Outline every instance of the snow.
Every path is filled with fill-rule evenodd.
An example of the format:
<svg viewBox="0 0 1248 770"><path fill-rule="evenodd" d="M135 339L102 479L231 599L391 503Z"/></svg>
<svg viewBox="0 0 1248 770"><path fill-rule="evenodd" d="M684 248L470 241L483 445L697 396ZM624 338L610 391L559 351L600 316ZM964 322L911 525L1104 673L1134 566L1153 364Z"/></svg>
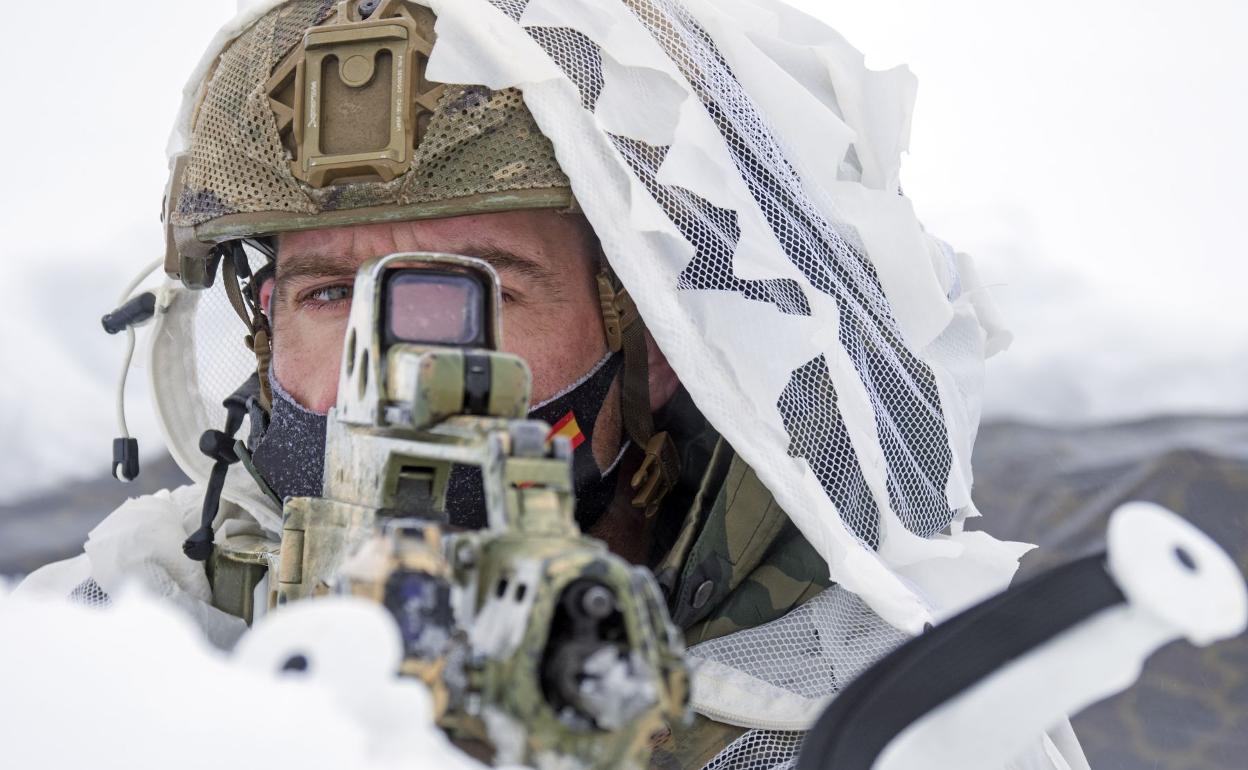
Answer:
<svg viewBox="0 0 1248 770"><path fill-rule="evenodd" d="M483 766L457 751L432 724L430 698L422 684L393 676L402 652L396 626L382 608L363 600L338 598L308 602L269 616L243 638L233 656L212 649L192 623L166 603L138 593L122 594L110 609L93 610L63 602L10 596L0 584L0 742L7 767L163 769L169 767L211 770L227 765L336 770L436 767L440 770L478 770ZM297 651L310 661L306 673L281 672L282 665Z"/></svg>
<svg viewBox="0 0 1248 770"><path fill-rule="evenodd" d="M920 79L918 105L902 182L931 231L975 256L1017 338L1011 350L989 362L986 416L1016 416L1044 422L1093 422L1171 412L1225 413L1248 410L1248 314L1241 309L1248 263L1240 258L1248 233L1238 181L1248 176L1248 113L1239 97L1248 51L1236 37L1248 21L1248 4L1206 0L1199 14L1163 0L1054 1L1044 5L966 0L799 0L796 4L830 22L881 68L906 60ZM0 66L16 73L39 61L40 78L8 78L0 87L2 103L35 105L37 118L7 122L0 128L11 183L0 190L0 257L9 285L0 340L6 359L0 383L0 435L6 439L6 460L0 467L0 506L75 479L105 473L111 456L114 386L125 339L105 337L97 323L131 275L164 250L157 215L165 180L164 149L185 79L214 32L235 10L236 0L190 3L137 0L120 16L103 3L73 0L61 6L76 23L58 28L57 50L88 51L88 58L51 56L40 35L17 35L0 49ZM132 372L128 411L132 432L149 455L160 447L141 372Z"/></svg>

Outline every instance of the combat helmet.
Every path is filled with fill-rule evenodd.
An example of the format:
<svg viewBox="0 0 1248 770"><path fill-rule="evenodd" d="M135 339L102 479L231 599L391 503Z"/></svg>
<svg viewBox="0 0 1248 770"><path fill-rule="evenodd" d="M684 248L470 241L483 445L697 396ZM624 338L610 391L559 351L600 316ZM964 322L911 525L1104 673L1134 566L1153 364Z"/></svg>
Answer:
<svg viewBox="0 0 1248 770"><path fill-rule="evenodd" d="M532 208L568 209L573 203L568 179L560 169L550 142L542 135L516 89L491 90L483 86L431 83L424 75L436 37L430 9L400 0L293 0L275 6L251 23L212 60L191 105L189 147L174 157L163 215L168 237L165 271L192 288L209 286L214 278L217 243L296 230Z"/></svg>
<svg viewBox="0 0 1248 770"><path fill-rule="evenodd" d="M569 179L560 168L552 143L538 127L518 89L432 82L425 75L436 40L434 13L425 6L403 0L290 0L260 3L227 28L187 87L184 113L176 130L163 211L166 240L165 273L188 290L219 289L246 326L245 345L254 353L258 403L267 411L271 398L268 376L271 334L256 293L275 257L273 236L290 231L529 209L578 210ZM639 505L654 507L674 478L676 462L670 439L655 436L649 414L645 344L640 317L605 261L598 280L609 347L623 352L622 376L628 398L624 419L631 438L655 457L636 481ZM192 452L173 449L181 464L198 467L202 481L220 474L231 452L203 444L210 466ZM167 435L192 432L182 404L160 407ZM187 330L201 348L219 348L199 322ZM226 416L226 426L238 429L241 418ZM195 369L205 370L199 350Z"/></svg>

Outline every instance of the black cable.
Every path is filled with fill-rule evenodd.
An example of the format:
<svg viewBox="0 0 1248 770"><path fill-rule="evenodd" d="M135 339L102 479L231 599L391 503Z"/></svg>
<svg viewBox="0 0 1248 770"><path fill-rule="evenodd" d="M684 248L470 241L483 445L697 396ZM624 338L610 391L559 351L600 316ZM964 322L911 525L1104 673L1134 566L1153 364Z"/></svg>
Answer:
<svg viewBox="0 0 1248 770"><path fill-rule="evenodd" d="M1107 571L1103 553L1060 566L974 606L893 651L862 674L834 698L806 736L796 770L869 770L890 742L913 723L1014 660L1101 611L1124 602L1124 596Z"/></svg>
<svg viewBox="0 0 1248 770"><path fill-rule="evenodd" d="M230 464L239 461L234 449L234 438L248 412L248 400L260 391L258 374L253 373L244 384L223 401L228 416L223 430L209 430L201 435L199 446L201 452L214 461L206 489L201 514L201 526L184 541L182 548L185 555L194 561L205 561L211 556L215 537L213 523L219 510L221 495Z"/></svg>

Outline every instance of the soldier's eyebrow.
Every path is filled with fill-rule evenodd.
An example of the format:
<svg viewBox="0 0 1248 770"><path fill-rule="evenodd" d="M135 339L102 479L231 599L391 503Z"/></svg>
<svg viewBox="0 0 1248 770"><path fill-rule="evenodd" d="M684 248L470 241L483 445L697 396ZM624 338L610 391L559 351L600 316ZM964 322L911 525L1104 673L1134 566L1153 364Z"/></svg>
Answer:
<svg viewBox="0 0 1248 770"><path fill-rule="evenodd" d="M511 273L528 279L553 299L562 295L563 286L556 272L533 257L520 254L497 245L485 242L462 244L453 249L454 253L480 258L488 263L499 273ZM351 256L314 251L278 257L275 290L279 297L283 296L285 287L293 282L305 279L336 278L353 278L362 260Z"/></svg>
<svg viewBox="0 0 1248 770"><path fill-rule="evenodd" d="M285 297L286 287L293 282L305 279L336 278L353 279L361 260L347 255L312 252L289 255L280 255L277 260L274 293L280 299Z"/></svg>
<svg viewBox="0 0 1248 770"><path fill-rule="evenodd" d="M556 272L532 257L519 254L493 244L485 243L470 243L461 245L458 250L462 254L479 258L487 262L499 273L508 272L530 279L538 288L543 290L552 298L557 298L562 295L563 286Z"/></svg>

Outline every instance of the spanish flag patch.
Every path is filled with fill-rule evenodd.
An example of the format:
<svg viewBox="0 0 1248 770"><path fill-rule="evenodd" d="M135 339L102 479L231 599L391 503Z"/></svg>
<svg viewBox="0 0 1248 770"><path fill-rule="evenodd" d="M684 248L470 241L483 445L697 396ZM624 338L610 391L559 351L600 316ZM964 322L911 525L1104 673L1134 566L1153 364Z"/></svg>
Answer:
<svg viewBox="0 0 1248 770"><path fill-rule="evenodd" d="M585 436L575 418L574 412L570 411L552 427L547 440L549 441L558 436L563 436L568 438L573 449L579 447L585 440Z"/></svg>

